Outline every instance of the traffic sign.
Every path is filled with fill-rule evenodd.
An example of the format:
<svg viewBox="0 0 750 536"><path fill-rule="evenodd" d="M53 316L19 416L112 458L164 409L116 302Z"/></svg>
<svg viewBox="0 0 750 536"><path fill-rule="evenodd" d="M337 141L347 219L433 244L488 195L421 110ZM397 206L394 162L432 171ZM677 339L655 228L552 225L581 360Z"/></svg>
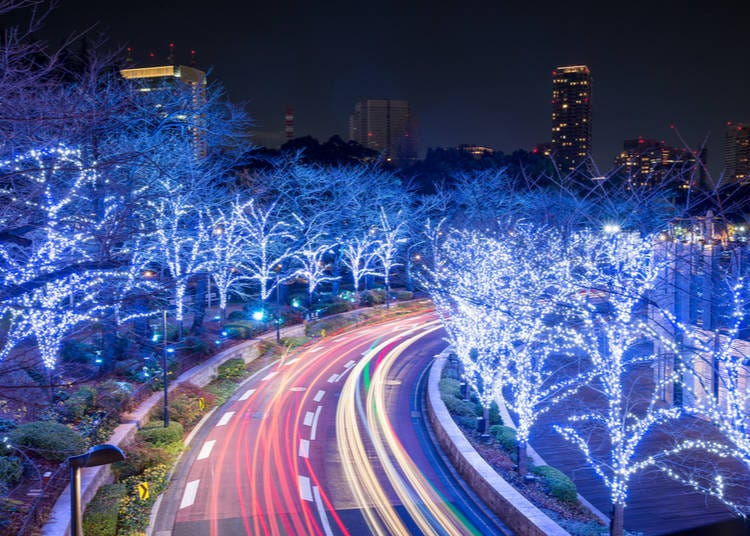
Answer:
<svg viewBox="0 0 750 536"><path fill-rule="evenodd" d="M145 500L149 499L150 495L148 482L144 482L139 484L138 485L138 489L139 499L141 500Z"/></svg>
<svg viewBox="0 0 750 536"><path fill-rule="evenodd" d="M204 397L200 397L199 399L198 397L198 403L200 410L204 410L206 406Z"/></svg>

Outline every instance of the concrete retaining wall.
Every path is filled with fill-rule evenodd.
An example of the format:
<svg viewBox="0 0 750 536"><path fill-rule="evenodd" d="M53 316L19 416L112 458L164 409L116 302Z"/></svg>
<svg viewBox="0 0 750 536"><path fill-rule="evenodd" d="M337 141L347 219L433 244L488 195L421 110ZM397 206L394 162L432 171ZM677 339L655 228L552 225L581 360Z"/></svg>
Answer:
<svg viewBox="0 0 750 536"><path fill-rule="evenodd" d="M460 475L486 505L517 534L523 536L561 536L569 534L537 508L503 479L496 472L475 450L453 420L440 396L439 382L446 360L444 356L438 356L431 368L428 385L427 408L428 418L440 446Z"/></svg>

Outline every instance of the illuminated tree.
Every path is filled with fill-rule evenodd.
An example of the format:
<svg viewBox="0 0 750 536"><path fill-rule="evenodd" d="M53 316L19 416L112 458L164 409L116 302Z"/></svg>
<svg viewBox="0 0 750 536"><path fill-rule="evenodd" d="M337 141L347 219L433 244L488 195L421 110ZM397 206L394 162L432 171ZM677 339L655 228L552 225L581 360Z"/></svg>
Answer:
<svg viewBox="0 0 750 536"><path fill-rule="evenodd" d="M298 265L295 274L304 279L307 283L308 295L307 303L308 307L312 307L314 293L316 289L322 283L334 281L339 278L331 275L330 268L330 260L331 254L330 249L332 245L327 243L317 244L315 240L311 240L306 242L295 254L295 258Z"/></svg>
<svg viewBox="0 0 750 536"><path fill-rule="evenodd" d="M658 453L644 454L642 447L644 440L655 428L668 426L677 422L682 413L679 407L664 406L661 393L679 379L683 371L677 370L654 382L651 374L644 374L657 359L656 348L661 348L672 354L679 352L677 346L660 325L668 324L668 319L655 317L649 319L639 308L663 266L656 262L652 239L625 233L602 234L582 233L577 242L577 253L574 257L572 270L577 279L577 288L587 291L573 295L582 318L580 322L583 347L590 361L592 379L586 390L592 399L589 411L569 416L567 426L555 425L555 429L567 440L580 449L588 463L602 479L609 491L612 507L611 534L620 536L623 532L623 521L630 481L635 474L654 464L654 458ZM606 292L607 299L598 303L591 302L589 288ZM606 448L593 448L593 442L607 444Z"/></svg>
<svg viewBox="0 0 750 536"><path fill-rule="evenodd" d="M380 207L380 225L378 229L379 242L376 254L382 268L386 295L386 308L389 304L390 280L390 275L393 268L400 264L395 262L396 256L400 248L407 240L404 234L404 221L399 221L394 225L390 220L383 207ZM400 212L395 218L400 218Z"/></svg>
<svg viewBox="0 0 750 536"><path fill-rule="evenodd" d="M362 235L351 238L341 247L341 251L342 261L351 274L355 296L355 303L360 304L360 283L365 276L372 275L383 275L375 268L375 262L378 257L378 249L380 244L375 235L375 229L371 228L369 231L365 231Z"/></svg>

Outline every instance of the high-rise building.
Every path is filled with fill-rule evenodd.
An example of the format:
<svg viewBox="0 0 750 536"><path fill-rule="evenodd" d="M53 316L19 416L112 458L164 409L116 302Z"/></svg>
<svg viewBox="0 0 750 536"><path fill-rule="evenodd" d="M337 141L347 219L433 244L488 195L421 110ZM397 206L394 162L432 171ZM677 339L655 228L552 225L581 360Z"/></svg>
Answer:
<svg viewBox="0 0 750 536"><path fill-rule="evenodd" d="M381 153L386 160L399 164L406 163L416 158L416 141L412 132L412 120L410 108L408 101L388 99L363 99L355 104L354 112L350 115L349 124L349 138L366 147Z"/></svg>
<svg viewBox="0 0 750 536"><path fill-rule="evenodd" d="M651 139L638 138L623 141L623 150L615 159L614 165L632 186L651 187L662 185L668 181L681 188L686 188L704 180L705 153L701 154L701 158L687 149L678 149L667 145L662 141Z"/></svg>
<svg viewBox="0 0 750 536"><path fill-rule="evenodd" d="M745 125L741 123L734 124L730 122L727 125L724 158L724 176L728 181L750 182L750 125Z"/></svg>
<svg viewBox="0 0 750 536"><path fill-rule="evenodd" d="M592 113L591 100L592 82L590 70L586 65L557 67L553 72L552 119L552 140L551 145L552 155L560 171L564 173L572 172L591 154L592 142Z"/></svg>
<svg viewBox="0 0 750 536"><path fill-rule="evenodd" d="M206 89L206 73L194 67L179 65L164 65L162 66L127 68L119 70L122 77L137 82L140 90L146 92L163 91L168 90L179 84L189 89L193 109L196 113L190 117L185 117L185 121L190 121L196 155L205 155L206 151L205 140L203 136L203 129L201 128L202 116L201 110L207 102Z"/></svg>

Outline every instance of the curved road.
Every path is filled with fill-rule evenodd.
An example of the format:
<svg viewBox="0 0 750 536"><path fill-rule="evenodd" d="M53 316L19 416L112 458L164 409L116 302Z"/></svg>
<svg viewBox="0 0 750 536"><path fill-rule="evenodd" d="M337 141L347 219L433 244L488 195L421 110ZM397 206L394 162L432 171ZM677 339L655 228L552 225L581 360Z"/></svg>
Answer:
<svg viewBox="0 0 750 536"><path fill-rule="evenodd" d="M423 395L420 379L434 356L446 346L434 314L427 314L362 328L325 338L265 368L248 381L197 435L162 504L154 534L194 535L287 534L510 534L502 524L490 516L463 491L430 442L421 415Z"/></svg>

